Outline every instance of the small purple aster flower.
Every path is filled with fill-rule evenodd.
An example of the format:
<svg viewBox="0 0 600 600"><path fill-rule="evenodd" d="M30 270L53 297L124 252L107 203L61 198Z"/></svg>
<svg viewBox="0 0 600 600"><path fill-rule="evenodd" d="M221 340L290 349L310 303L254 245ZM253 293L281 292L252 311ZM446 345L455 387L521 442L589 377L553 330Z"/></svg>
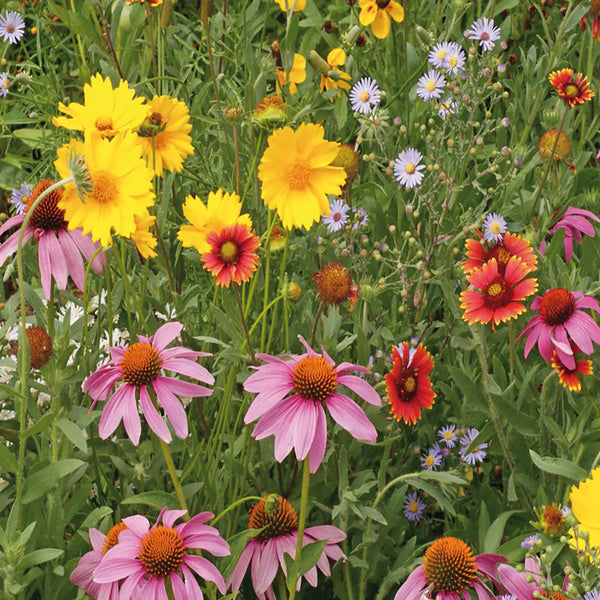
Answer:
<svg viewBox="0 0 600 600"><path fill-rule="evenodd" d="M441 441L445 443L448 448L454 448L456 444L458 437L455 431L457 426L453 424L449 424L439 429L437 433L438 437L440 437Z"/></svg>
<svg viewBox="0 0 600 600"><path fill-rule="evenodd" d="M421 460L421 465L424 469L431 470L435 470L443 464L443 459L441 455L441 450L438 444L436 442L427 452L422 455Z"/></svg>
<svg viewBox="0 0 600 600"><path fill-rule="evenodd" d="M444 43L439 43L433 46L431 51L429 53L429 61L434 67L439 68L447 68L446 59L448 54L450 50L451 44L450 42L442 42Z"/></svg>
<svg viewBox="0 0 600 600"><path fill-rule="evenodd" d="M447 98L439 104L438 114L444 121L447 117L447 116L455 113L457 105L457 103L452 101L451 98Z"/></svg>
<svg viewBox="0 0 600 600"><path fill-rule="evenodd" d="M484 239L489 243L494 243L501 242L503 238L503 234L506 232L507 228L505 219L501 216L494 213L487 216L483 223Z"/></svg>
<svg viewBox="0 0 600 600"><path fill-rule="evenodd" d="M394 162L394 176L395 180L404 185L406 189L410 189L421 184L424 175L421 171L425 170L425 165L419 164L423 157L420 152L413 148L409 148L399 153Z"/></svg>
<svg viewBox="0 0 600 600"><path fill-rule="evenodd" d="M583 600L600 600L600 592L598 589L594 588L593 590L584 594Z"/></svg>
<svg viewBox="0 0 600 600"><path fill-rule="evenodd" d="M510 148L507 146L503 146L500 151L503 156L506 157L510 155Z"/></svg>
<svg viewBox="0 0 600 600"><path fill-rule="evenodd" d="M520 544L522 548L533 549L535 546L539 538L539 534L534 534L526 537Z"/></svg>
<svg viewBox="0 0 600 600"><path fill-rule="evenodd" d="M567 505L566 505L561 509L561 513L564 517L568 517L571 513L571 508Z"/></svg>
<svg viewBox="0 0 600 600"><path fill-rule="evenodd" d="M494 20L483 17L474 22L470 29L465 32L465 37L472 40L479 40L484 51L491 51L494 47L494 42L500 39L500 29L494 26Z"/></svg>
<svg viewBox="0 0 600 600"><path fill-rule="evenodd" d="M337 232L347 223L348 219L347 213L349 212L350 208L343 200L339 199L330 202L330 215L322 218L324 224L326 225L329 232Z"/></svg>
<svg viewBox="0 0 600 600"><path fill-rule="evenodd" d="M504 127L508 127L510 124L510 120L508 117L504 117L501 122L502 126Z"/></svg>
<svg viewBox="0 0 600 600"><path fill-rule="evenodd" d="M504 73L506 70L506 64L504 63L499 63L497 66L497 71L500 73Z"/></svg>
<svg viewBox="0 0 600 600"><path fill-rule="evenodd" d="M407 496L404 505L404 514L409 521L413 521L420 522L423 518L423 512L426 508L426 504L422 502L416 491Z"/></svg>
<svg viewBox="0 0 600 600"><path fill-rule="evenodd" d="M490 70L487 66L486 68L484 68L482 72L484 76L488 78L491 77L492 73L491 68Z"/></svg>
<svg viewBox="0 0 600 600"><path fill-rule="evenodd" d="M376 81L366 77L359 80L352 88L349 95L349 99L353 110L362 114L370 114L374 108L379 105L381 93Z"/></svg>
<svg viewBox="0 0 600 600"><path fill-rule="evenodd" d="M522 157L518 156L514 158L514 165L518 167L521 163L522 161Z"/></svg>
<svg viewBox="0 0 600 600"><path fill-rule="evenodd" d="M463 461L472 466L483 461L487 454L485 450L489 445L486 443L482 443L468 451L469 447L474 439L479 435L479 431L475 428L470 428L464 433L460 440L461 445L460 456Z"/></svg>
<svg viewBox="0 0 600 600"><path fill-rule="evenodd" d="M0 36L6 43L7 41L11 44L15 44L22 38L25 27L25 24L20 14L14 11L8 11L0 16Z"/></svg>
<svg viewBox="0 0 600 600"><path fill-rule="evenodd" d="M5 97L8 95L10 85L9 74L6 72L2 72L4 73L0 73L0 96Z"/></svg>
<svg viewBox="0 0 600 600"><path fill-rule="evenodd" d="M16 213L20 215L26 213L26 208L28 197L31 194L32 190L31 186L24 182L19 188L15 188L12 190L10 202L15 208Z"/></svg>
<svg viewBox="0 0 600 600"><path fill-rule="evenodd" d="M446 78L439 72L431 68L428 72L420 77L417 83L417 95L422 99L426 101L430 100L432 98L439 99L446 84Z"/></svg>

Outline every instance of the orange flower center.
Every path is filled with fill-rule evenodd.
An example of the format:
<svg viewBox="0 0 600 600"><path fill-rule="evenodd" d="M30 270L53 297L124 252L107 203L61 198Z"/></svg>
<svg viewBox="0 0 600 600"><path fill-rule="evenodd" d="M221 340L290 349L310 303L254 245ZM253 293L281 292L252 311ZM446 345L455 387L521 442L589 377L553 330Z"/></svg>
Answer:
<svg viewBox="0 0 600 600"><path fill-rule="evenodd" d="M565 519L563 515L556 505L555 503L551 505L545 505L544 508L541 521L544 529L544 532L551 535L560 535L562 532L563 526Z"/></svg>
<svg viewBox="0 0 600 600"><path fill-rule="evenodd" d="M442 537L433 542L425 552L423 565L425 577L428 584L433 585L434 589L434 595L441 591L447 594L453 593L457 594L470 589L476 578L477 567L475 558L471 549L464 541L454 537Z"/></svg>
<svg viewBox="0 0 600 600"><path fill-rule="evenodd" d="M556 288L546 292L541 301L540 308L540 314L543 321L548 325L554 326L562 324L568 320L575 311L575 298L569 291L563 288Z"/></svg>
<svg viewBox="0 0 600 600"><path fill-rule="evenodd" d="M30 355L30 364L32 369L38 369L49 363L53 348L52 340L44 328L37 326L33 326L26 329L26 334L28 339Z"/></svg>
<svg viewBox="0 0 600 600"><path fill-rule="evenodd" d="M113 122L111 116L98 116L95 121L95 126L98 131L104 131L113 129Z"/></svg>
<svg viewBox="0 0 600 600"><path fill-rule="evenodd" d="M160 372L162 361L156 349L149 343L133 343L124 353L120 365L122 376L126 383L138 387L149 384L156 379Z"/></svg>
<svg viewBox="0 0 600 600"><path fill-rule="evenodd" d="M58 188L52 192L41 201L34 210L29 221L30 226L35 229L52 230L56 231L67 226L64 217L65 211L57 207L63 193L62 188ZM27 212L36 200L44 191L55 183L49 179L44 179L37 185L27 199Z"/></svg>
<svg viewBox="0 0 600 600"><path fill-rule="evenodd" d="M414 164L412 163L407 163L405 167L405 172L408 174L412 174L414 173L416 168Z"/></svg>
<svg viewBox="0 0 600 600"><path fill-rule="evenodd" d="M237 244L231 241L227 241L221 245L220 252L220 258L227 264L231 264L236 263L239 255L239 250Z"/></svg>
<svg viewBox="0 0 600 600"><path fill-rule="evenodd" d="M113 175L103 170L99 170L92 175L91 177L93 185L93 189L91 195L99 204L106 204L114 201L117 191Z"/></svg>
<svg viewBox="0 0 600 600"><path fill-rule="evenodd" d="M308 356L299 361L296 365L292 375L292 379L296 392L303 398L307 400L319 401L323 401L330 397L337 388L337 374L335 370L324 357L318 356Z"/></svg>
<svg viewBox="0 0 600 600"><path fill-rule="evenodd" d="M328 305L338 305L350 298L352 285L352 278L350 272L344 266L339 263L330 263L324 267L321 271L318 271L313 274L313 279L316 285L318 295L322 302Z"/></svg>
<svg viewBox="0 0 600 600"><path fill-rule="evenodd" d="M485 305L490 308L495 309L507 305L512 300L513 294L512 289L501 275L497 275L486 287L483 291Z"/></svg>
<svg viewBox="0 0 600 600"><path fill-rule="evenodd" d="M296 190L302 190L309 186L311 180L312 170L306 162L302 160L296 160L292 165L288 166L284 174L284 177L291 189Z"/></svg>
<svg viewBox="0 0 600 600"><path fill-rule="evenodd" d="M553 600L569 600L566 596L559 592L549 592L541 590L540 591L540 592L543 598L547 598Z"/></svg>
<svg viewBox="0 0 600 600"><path fill-rule="evenodd" d="M261 541L266 541L273 538L286 535L295 531L298 529L298 517L296 512L292 505L283 497L267 496L249 509L249 529L263 529L255 538Z"/></svg>
<svg viewBox="0 0 600 600"><path fill-rule="evenodd" d="M109 530L105 538L104 543L102 549L102 555L107 554L105 553L118 543L119 534L124 530L129 528L122 520Z"/></svg>
<svg viewBox="0 0 600 600"><path fill-rule="evenodd" d="M160 525L151 529L142 540L140 553L138 557L147 573L152 576L160 578L166 578L180 567L187 553L183 544L183 539L179 533L173 528Z"/></svg>

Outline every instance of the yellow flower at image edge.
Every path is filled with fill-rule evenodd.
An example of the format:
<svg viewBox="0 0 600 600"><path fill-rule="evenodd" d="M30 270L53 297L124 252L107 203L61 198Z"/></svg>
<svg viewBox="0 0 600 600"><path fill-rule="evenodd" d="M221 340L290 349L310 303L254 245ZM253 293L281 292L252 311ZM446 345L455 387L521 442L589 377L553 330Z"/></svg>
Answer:
<svg viewBox="0 0 600 600"><path fill-rule="evenodd" d="M157 240L150 230L154 225L157 217L150 215L147 211L146 213L134 216L136 227L135 231L131 234L131 238L134 242L138 251L143 258L149 258L156 257L157 253L153 250L157 245Z"/></svg>
<svg viewBox="0 0 600 600"><path fill-rule="evenodd" d="M295 131L288 127L277 129L268 139L268 145L258 169L258 176L262 183L262 197L267 208L277 210L283 226L287 229L304 226L307 230L324 215L329 215L330 207L327 195L339 195L347 177L343 168L330 166L338 152L338 143L325 140L323 127L315 124L301 124L299 128Z"/></svg>
<svg viewBox="0 0 600 600"><path fill-rule="evenodd" d="M366 26L371 25L374 36L380 39L388 38L391 26L390 21L390 17L397 22L402 22L404 19L404 10L402 6L393 0L359 0L359 6L361 10L359 17L361 25Z"/></svg>
<svg viewBox="0 0 600 600"><path fill-rule="evenodd" d="M283 12L284 11L289 11L293 7L293 12L297 12L304 9L306 5L306 0L296 0L294 3L294 0L275 0Z"/></svg>
<svg viewBox="0 0 600 600"><path fill-rule="evenodd" d="M591 473L591 477L580 483L577 486L573 485L570 494L570 500L572 512L579 522L579 530L588 533L589 537L589 545L593 547L600 547L600 512L598 509L598 499L600 496L600 467L596 467Z"/></svg>
<svg viewBox="0 0 600 600"><path fill-rule="evenodd" d="M94 241L100 241L101 245L106 246L112 242L112 231L118 235L129 238L136 230L135 215L143 215L154 202L154 194L152 190L152 171L147 168L144 160L141 156L141 150L136 134L118 134L110 140L103 139L96 135L88 135L83 143L73 140L57 150L57 159L54 164L61 177L65 178L70 176L68 161L72 150L83 156L88 169L92 187L82 200L74 184L66 184L59 207L65 211L65 218L70 229L82 228L84 234L90 233Z"/></svg>
<svg viewBox="0 0 600 600"><path fill-rule="evenodd" d="M177 236L184 247L193 247L201 254L211 251L211 244L206 240L210 232L218 232L237 223L245 225L251 230L252 222L248 214L241 214L242 205L239 196L234 193L224 193L220 188L215 192L210 192L206 204L197 196L188 195L183 206L183 214L190 224L181 226Z"/></svg>

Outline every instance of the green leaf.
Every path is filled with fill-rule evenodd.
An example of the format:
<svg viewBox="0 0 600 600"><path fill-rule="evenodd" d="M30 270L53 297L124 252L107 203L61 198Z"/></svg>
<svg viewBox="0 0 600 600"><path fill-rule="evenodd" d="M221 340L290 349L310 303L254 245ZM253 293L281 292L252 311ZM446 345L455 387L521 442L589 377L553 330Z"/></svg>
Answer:
<svg viewBox="0 0 600 600"><path fill-rule="evenodd" d="M511 516L518 511L508 511L499 515L489 527L485 539L483 546L483 553L492 553L497 552L500 546L506 524L506 523Z"/></svg>
<svg viewBox="0 0 600 600"><path fill-rule="evenodd" d="M30 427L23 432L22 437L23 440L32 435L36 435L49 428L53 422L56 415L53 413L48 413L42 417L35 423Z"/></svg>
<svg viewBox="0 0 600 600"><path fill-rule="evenodd" d="M179 508L179 503L173 495L162 491L151 491L135 495L122 500L121 504L129 505L136 504L141 504L161 509L166 506L170 509Z"/></svg>
<svg viewBox="0 0 600 600"><path fill-rule="evenodd" d="M540 469L545 472L561 476L574 481L581 481L586 479L588 475L587 471L576 465L567 459L555 457L542 457L530 448L529 452L533 462Z"/></svg>
<svg viewBox="0 0 600 600"><path fill-rule="evenodd" d="M327 539L320 540L310 543L302 547L299 568L299 575L302 576L313 567L316 565L323 552L324 547L327 543Z"/></svg>
<svg viewBox="0 0 600 600"><path fill-rule="evenodd" d="M51 548L46 548L31 552L24 557L19 564L20 569L24 570L33 566L44 563L59 557L65 552L63 550Z"/></svg>
<svg viewBox="0 0 600 600"><path fill-rule="evenodd" d="M86 466L86 463L77 459L64 459L53 463L43 468L27 478L24 487L23 499L22 500L23 504L27 504L41 497L52 489L57 486L60 479L72 473L78 469Z"/></svg>
<svg viewBox="0 0 600 600"><path fill-rule="evenodd" d="M72 444L85 453L87 453L87 443L84 437L83 432L75 423L65 418L61 418L56 421L55 425L62 431Z"/></svg>
<svg viewBox="0 0 600 600"><path fill-rule="evenodd" d="M580 2L574 9L569 16L564 26L564 32L567 32L578 24L583 16L589 11L590 6L590 2L584 1L586 2Z"/></svg>
<svg viewBox="0 0 600 600"><path fill-rule="evenodd" d="M227 578L231 574L237 563L242 552L248 543L248 542L261 533L262 529L248 529L238 533L227 540L230 547L230 559L224 571L224 577Z"/></svg>
<svg viewBox="0 0 600 600"><path fill-rule="evenodd" d="M15 458L8 448L3 444L5 443L0 443L0 466L8 472L17 473L17 463Z"/></svg>

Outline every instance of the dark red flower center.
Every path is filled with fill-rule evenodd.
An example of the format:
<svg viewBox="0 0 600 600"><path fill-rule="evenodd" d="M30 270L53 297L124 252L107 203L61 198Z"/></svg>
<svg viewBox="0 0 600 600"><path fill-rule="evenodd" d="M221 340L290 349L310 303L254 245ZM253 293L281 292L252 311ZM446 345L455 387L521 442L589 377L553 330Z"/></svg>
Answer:
<svg viewBox="0 0 600 600"><path fill-rule="evenodd" d="M395 386L400 401L406 403L410 402L417 393L418 390L417 385L417 374L414 369L410 369L403 372L395 379Z"/></svg>
<svg viewBox="0 0 600 600"><path fill-rule="evenodd" d="M480 36L480 39L483 41L488 41L490 38L489 32L483 31Z"/></svg>
<svg viewBox="0 0 600 600"><path fill-rule="evenodd" d="M442 537L433 542L425 552L423 566L425 578L428 584L433 585L434 595L441 591L447 593L459 594L464 591L472 589L476 577L477 565L472 549L463 541L454 537Z"/></svg>
<svg viewBox="0 0 600 600"><path fill-rule="evenodd" d="M119 366L122 372L122 376L126 383L138 387L149 384L156 379L160 373L162 362L157 350L149 343L133 343L124 353Z"/></svg>
<svg viewBox="0 0 600 600"><path fill-rule="evenodd" d="M248 512L249 516L249 529L263 529L255 538L261 541L266 541L273 538L286 535L297 530L299 523L297 513L291 504L284 498L280 496L270 495L251 507Z"/></svg>
<svg viewBox="0 0 600 600"><path fill-rule="evenodd" d="M30 356L30 366L34 369L39 369L48 363L51 357L53 349L52 339L44 328L37 326L31 326L26 329L26 334L28 339Z"/></svg>
<svg viewBox="0 0 600 600"><path fill-rule="evenodd" d="M334 367L323 357L319 356L309 356L300 360L296 365L292 375L292 379L296 392L306 400L323 401L329 398L337 388L337 374Z"/></svg>
<svg viewBox="0 0 600 600"><path fill-rule="evenodd" d="M504 274L505 268L510 259L513 255L500 241L493 246L486 252L486 263L493 258L497 259L496 260L498 265L498 270L500 274Z"/></svg>
<svg viewBox="0 0 600 600"><path fill-rule="evenodd" d="M490 308L495 309L505 306L512 300L513 296L512 288L501 275L498 275L490 281L482 292L483 293L485 305Z"/></svg>
<svg viewBox="0 0 600 600"><path fill-rule="evenodd" d="M541 301L540 308L540 315L543 321L547 324L553 326L562 324L568 320L575 311L575 299L571 292L563 288L556 288L546 292Z"/></svg>
<svg viewBox="0 0 600 600"><path fill-rule="evenodd" d="M187 553L184 547L183 537L173 528L160 525L150 529L142 540L141 545L140 553L137 558L141 562L144 569L148 575L160 578L166 578L178 569L182 564Z"/></svg>
<svg viewBox="0 0 600 600"><path fill-rule="evenodd" d="M58 205L63 193L62 188L58 188L41 200L32 213L29 223L32 228L39 229L56 231L66 227L65 214L64 210L60 209ZM43 179L35 188L27 199L27 211L29 211L34 203L41 194L55 183L49 179Z"/></svg>
<svg viewBox="0 0 600 600"><path fill-rule="evenodd" d="M376 4L379 9L382 10L386 9L388 5L389 5L391 0L376 0Z"/></svg>

